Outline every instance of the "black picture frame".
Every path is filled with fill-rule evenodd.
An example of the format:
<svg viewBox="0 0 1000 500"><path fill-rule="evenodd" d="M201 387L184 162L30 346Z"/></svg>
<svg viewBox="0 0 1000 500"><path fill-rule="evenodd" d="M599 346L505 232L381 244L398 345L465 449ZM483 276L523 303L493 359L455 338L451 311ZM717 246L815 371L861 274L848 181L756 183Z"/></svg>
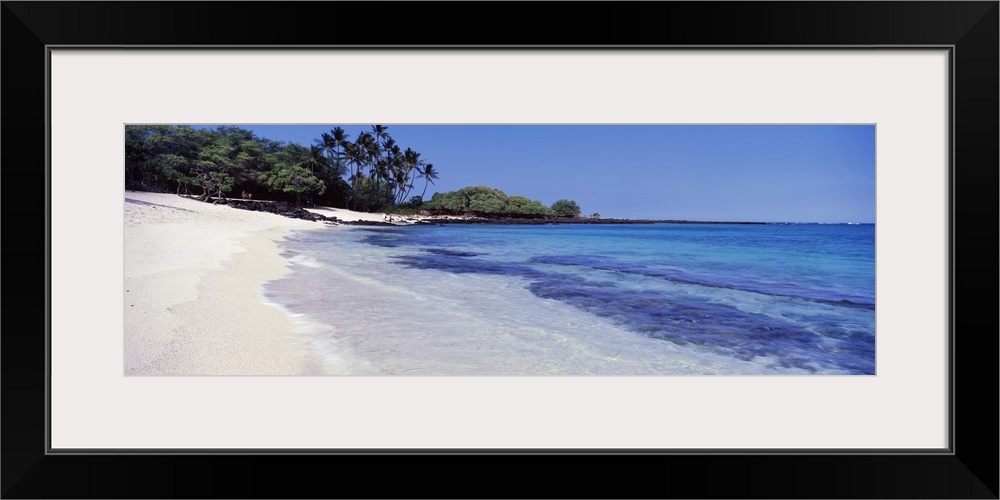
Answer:
<svg viewBox="0 0 1000 500"><path fill-rule="evenodd" d="M669 2L554 3L546 10L538 3L448 2L443 3L225 2L2 2L2 8L2 151L5 240L2 255L17 283L5 289L2 346L2 497L7 498L171 498L454 497L919 498L998 498L997 316L994 307L997 292L998 122L998 28L999 2ZM303 46L479 46L710 47L951 47L953 110L951 249L952 448L948 454L844 453L737 454L715 453L553 453L513 452L305 454L48 454L47 449L47 285L49 281L47 123L47 46L89 47L126 46L260 47ZM32 272L27 280L13 273L20 268ZM372 471L385 481L363 480Z"/></svg>

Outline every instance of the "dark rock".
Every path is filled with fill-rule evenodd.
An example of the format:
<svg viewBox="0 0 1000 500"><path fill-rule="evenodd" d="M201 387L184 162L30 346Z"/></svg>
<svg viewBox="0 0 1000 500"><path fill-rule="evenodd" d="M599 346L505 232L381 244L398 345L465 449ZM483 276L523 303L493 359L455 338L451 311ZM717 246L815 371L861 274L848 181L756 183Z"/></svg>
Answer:
<svg viewBox="0 0 1000 500"><path fill-rule="evenodd" d="M228 204L232 207L245 210L266 212L287 217L313 221L340 222L334 217L328 217L310 212L300 208L294 207L288 203L284 202L256 201L246 200L230 200Z"/></svg>
<svg viewBox="0 0 1000 500"><path fill-rule="evenodd" d="M587 218L496 218L469 217L456 219L434 218L423 223L446 224L490 224L513 225L548 225L571 224L653 224L658 223L681 224L767 224L762 222L728 222L706 221L666 220L626 219L619 219L601 218L597 219Z"/></svg>
<svg viewBox="0 0 1000 500"><path fill-rule="evenodd" d="M355 221L339 221L341 224L359 226L397 226L397 224L390 223L386 222L376 221L370 221L359 220Z"/></svg>

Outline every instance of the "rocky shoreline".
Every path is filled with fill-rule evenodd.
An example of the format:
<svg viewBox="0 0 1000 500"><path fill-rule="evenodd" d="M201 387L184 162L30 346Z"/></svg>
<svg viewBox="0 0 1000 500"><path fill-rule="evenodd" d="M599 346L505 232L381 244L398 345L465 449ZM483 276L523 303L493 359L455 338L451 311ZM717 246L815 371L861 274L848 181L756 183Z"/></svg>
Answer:
<svg viewBox="0 0 1000 500"><path fill-rule="evenodd" d="M584 218L563 218L541 219L507 218L485 218L479 217L451 218L447 219L430 216L417 224L489 224L512 225L550 225L583 224L599 225L604 224L655 224L659 223L676 224L725 224L758 225L767 224L764 222L729 222L707 221L675 220L643 219Z"/></svg>
<svg viewBox="0 0 1000 500"><path fill-rule="evenodd" d="M371 226L396 226L392 223L373 221L350 221L342 220L336 217L330 217L308 211L286 202L275 201L222 199L212 202L216 204L223 204L238 209L271 213L286 217L314 221L324 222L333 224Z"/></svg>
<svg viewBox="0 0 1000 500"><path fill-rule="evenodd" d="M410 224L403 224L365 220L348 221L315 213L295 206L290 203L278 201L224 199L213 201L212 204L224 204L237 209L266 212L292 218L324 222L340 225L378 226L468 224L523 225L554 225L577 224L603 225L612 224L719 224L764 225L766 222L734 221L730 222L659 219L625 219L577 217L573 218L489 218L470 215L464 216L420 215L418 220Z"/></svg>

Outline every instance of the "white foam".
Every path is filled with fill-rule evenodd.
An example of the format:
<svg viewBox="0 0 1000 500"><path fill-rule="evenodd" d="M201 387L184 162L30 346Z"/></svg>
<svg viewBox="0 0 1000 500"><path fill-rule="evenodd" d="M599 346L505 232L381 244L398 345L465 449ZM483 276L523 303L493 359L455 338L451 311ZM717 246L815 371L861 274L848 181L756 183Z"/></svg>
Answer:
<svg viewBox="0 0 1000 500"><path fill-rule="evenodd" d="M301 254L295 254L288 258L289 262L296 265L312 268L320 268L324 266L314 258Z"/></svg>

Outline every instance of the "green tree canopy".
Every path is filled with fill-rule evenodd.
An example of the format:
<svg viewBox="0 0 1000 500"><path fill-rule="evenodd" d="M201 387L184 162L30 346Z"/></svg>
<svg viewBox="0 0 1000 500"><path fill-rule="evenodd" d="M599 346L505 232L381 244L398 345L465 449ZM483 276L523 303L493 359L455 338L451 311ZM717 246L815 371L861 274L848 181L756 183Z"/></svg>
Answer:
<svg viewBox="0 0 1000 500"><path fill-rule="evenodd" d="M575 201L565 199L561 199L552 204L551 209L560 217L578 217L582 211Z"/></svg>
<svg viewBox="0 0 1000 500"><path fill-rule="evenodd" d="M428 187L438 176L438 172L413 149L399 145L389 134L387 125L374 125L351 142L342 127L335 127L327 133L322 133L312 146L281 142L255 136L251 131L232 126L219 126L214 129L167 125L127 125L125 129L125 188L131 190L188 193L189 188L201 188L200 196L204 201L214 196L222 197L233 191L270 192L272 198L289 199L294 196L299 203L308 196L324 204L367 211L390 209L403 203L414 189L418 177L424 177L425 185L419 201L414 196L408 204L414 210ZM291 166L302 168L310 174L305 176Z"/></svg>
<svg viewBox="0 0 1000 500"><path fill-rule="evenodd" d="M269 189L294 195L298 206L302 206L302 197L310 195L321 195L325 190L325 186L321 180L315 176L307 169L298 165L283 164L261 174L260 181Z"/></svg>
<svg viewBox="0 0 1000 500"><path fill-rule="evenodd" d="M543 205L539 201L531 200L523 196L508 196L501 190L486 186L472 186L446 193L436 193L429 202L424 203L423 208L431 211L454 214L472 214L491 217L511 217L534 218L555 217L555 213L552 209Z"/></svg>

